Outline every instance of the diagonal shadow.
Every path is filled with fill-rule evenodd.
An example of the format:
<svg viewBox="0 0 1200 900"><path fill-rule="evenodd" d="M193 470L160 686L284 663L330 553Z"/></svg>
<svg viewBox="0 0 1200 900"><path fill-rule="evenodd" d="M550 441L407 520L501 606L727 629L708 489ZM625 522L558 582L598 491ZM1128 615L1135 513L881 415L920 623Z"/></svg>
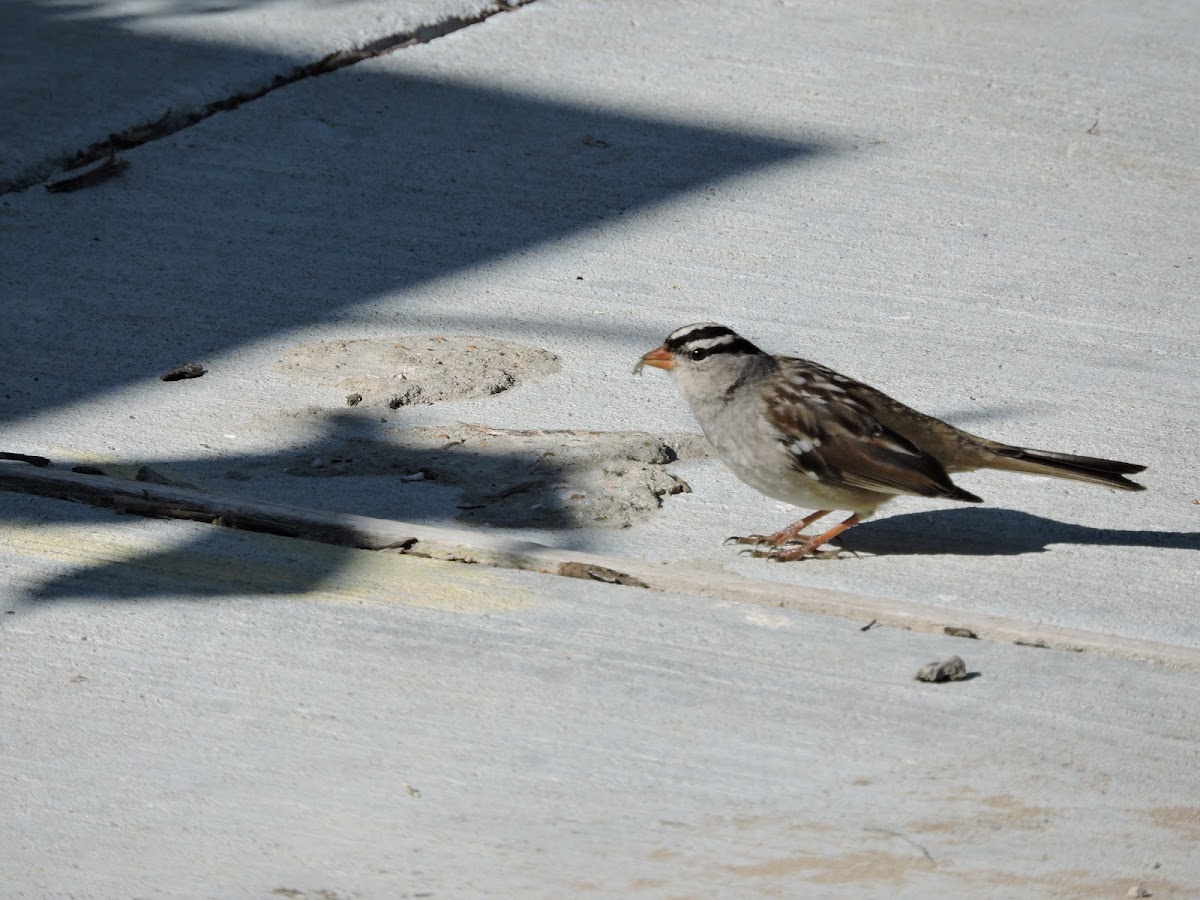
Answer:
<svg viewBox="0 0 1200 900"><path fill-rule="evenodd" d="M312 104L300 111L274 94L128 154L134 166L119 179L81 193L23 198L7 211L14 233L37 234L6 261L0 326L13 352L0 365L0 421L9 421L156 376L186 359L211 358L280 332L331 322L383 292L389 294L389 314L411 329L401 305L405 291L607 223L727 178L786 161L800 164L831 147L617 113L430 77L388 75L374 69L312 79L285 89L305 92ZM478 332L490 321L515 324L483 296L438 310L438 328L460 321ZM103 39L155 44L155 56L188 56L190 45L108 29ZM579 319L571 327L613 337L634 333L636 323ZM548 300L545 321L560 324L573 301L564 285L563 301ZM90 20L87 28L105 29L103 20Z"/></svg>
<svg viewBox="0 0 1200 900"><path fill-rule="evenodd" d="M456 327L483 334L493 325L543 335L561 328L607 340L641 334L637 320L582 316L591 296L571 293L575 272L548 293L544 312L522 322L478 296L430 309L406 308L406 292L589 230L603 231L624 218L731 178L780 164L801 165L836 149L815 143L629 114L429 76L387 74L372 66L304 82L127 154L133 166L118 179L79 193L48 195L39 188L0 200L1 221L9 229L0 292L0 328L7 352L0 356L0 424L97 398L191 360L223 356L273 335L361 316L363 305L386 293L385 315L403 332ZM80 47L112 45L115 56L202 61L200 68L250 69L279 59L242 48L190 44L121 28L119 20L63 17L75 7L22 2L6 4L4 18L27 30L70 28L70 41ZM294 460L293 452L221 460L226 468L284 473ZM335 422L311 451L326 456L346 443ZM118 596L119 576L93 581L98 595ZM117 64L114 85L129 90L130 73ZM532 463L515 451L509 461L515 471ZM182 478L204 477L204 459ZM542 520L567 522L552 508Z"/></svg>
<svg viewBox="0 0 1200 900"><path fill-rule="evenodd" d="M1054 544L1200 550L1200 532L1164 532L1096 528L1062 522L1015 510L996 508L965 508L926 513L902 514L862 524L846 535L843 542L845 549L883 555L935 555L1002 556L1045 552Z"/></svg>
<svg viewBox="0 0 1200 900"><path fill-rule="evenodd" d="M192 601L203 601L233 595L253 595L268 598L300 595L330 585L334 576L354 564L355 555L365 551L262 534L246 534L223 528L210 528L196 538L173 548L137 554L121 561L86 565L33 586L22 599L25 610L56 601L141 601L169 596ZM104 523L106 513L94 509L96 520Z"/></svg>
<svg viewBox="0 0 1200 900"><path fill-rule="evenodd" d="M657 436L641 432L501 432L487 427L456 425L384 430L372 423L374 416L343 412L321 418L325 426L309 444L278 453L219 460L204 457L157 463L145 481L161 481L243 499L290 503L332 513L342 512L441 524L452 518L456 527L519 528L562 531L561 547L578 546L571 530L583 527L625 528L652 515L666 495L686 491L686 484L665 470L676 458L704 456L703 438L690 434ZM364 561L362 550L260 533L252 534L206 524L191 538L174 547L125 555L118 548L100 551L104 561L48 578L25 596L33 606L55 600L139 600L168 595L200 600L231 594L288 595L320 589L345 590L333 577L342 569ZM39 504L14 507L4 518L29 528L51 526L54 521L114 523L111 510ZM372 491L355 490L353 506L347 504L340 486L346 479L372 480ZM198 486L170 479L167 474L183 473L201 482ZM315 454L323 457L320 468L310 466ZM419 482L406 480L413 472L421 473Z"/></svg>

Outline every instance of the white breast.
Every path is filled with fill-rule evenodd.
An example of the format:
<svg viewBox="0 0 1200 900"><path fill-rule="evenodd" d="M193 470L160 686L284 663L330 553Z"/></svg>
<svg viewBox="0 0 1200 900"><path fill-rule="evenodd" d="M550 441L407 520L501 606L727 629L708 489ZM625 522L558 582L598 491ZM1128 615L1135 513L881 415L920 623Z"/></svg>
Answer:
<svg viewBox="0 0 1200 900"><path fill-rule="evenodd" d="M793 459L779 439L779 434L766 415L765 404L761 401L742 402L750 399L743 396L735 401L691 402L693 414L718 455L740 480L767 496L808 509L839 508L834 494L813 478L806 475L794 466Z"/></svg>

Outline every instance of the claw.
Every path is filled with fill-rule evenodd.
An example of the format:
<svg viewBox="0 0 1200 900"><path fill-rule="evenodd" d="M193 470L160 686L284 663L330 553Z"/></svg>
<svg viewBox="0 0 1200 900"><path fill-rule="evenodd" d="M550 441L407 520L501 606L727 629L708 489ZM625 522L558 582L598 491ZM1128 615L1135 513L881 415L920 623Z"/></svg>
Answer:
<svg viewBox="0 0 1200 900"><path fill-rule="evenodd" d="M731 536L725 539L724 544L734 543L741 544L747 544L756 545L762 543L769 543L768 537L760 534L752 534L745 536Z"/></svg>
<svg viewBox="0 0 1200 900"><path fill-rule="evenodd" d="M842 549L838 548L837 549L825 551L814 551L811 555L812 558L830 559L840 559L845 552Z"/></svg>
<svg viewBox="0 0 1200 900"><path fill-rule="evenodd" d="M841 548L826 550L819 549L823 545L810 540L806 541L790 542L784 545L761 548L757 547L740 551L740 555L748 555L754 558L761 558L776 562L787 562L813 558L828 559L839 558L845 551Z"/></svg>
<svg viewBox="0 0 1200 900"><path fill-rule="evenodd" d="M751 544L755 549L741 552L756 558L765 558L780 562L799 560L809 558L838 558L844 553L858 554L843 549L837 540L837 549L821 550L822 546L838 539L839 535L860 521L859 515L855 513L835 527L815 536L804 537L800 535L804 528L828 514L829 510L820 510L778 532L770 535L731 536L724 543ZM769 549L757 549L759 545L767 545Z"/></svg>
<svg viewBox="0 0 1200 900"><path fill-rule="evenodd" d="M787 549L777 548L766 552L760 551L761 555L776 562L784 562L808 559L838 559L844 551L839 548L828 550L818 549L819 545L814 545L808 542Z"/></svg>
<svg viewBox="0 0 1200 900"><path fill-rule="evenodd" d="M752 549L748 548L738 551L738 556L744 556L754 558L768 558L772 555L772 551L769 549Z"/></svg>

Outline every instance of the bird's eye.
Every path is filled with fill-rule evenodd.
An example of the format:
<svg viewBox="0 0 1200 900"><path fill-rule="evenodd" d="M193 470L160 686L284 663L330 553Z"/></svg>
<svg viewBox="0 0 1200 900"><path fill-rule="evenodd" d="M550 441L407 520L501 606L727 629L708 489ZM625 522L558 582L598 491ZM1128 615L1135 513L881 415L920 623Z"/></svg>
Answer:
<svg viewBox="0 0 1200 900"><path fill-rule="evenodd" d="M703 359L710 355L711 350L708 348L697 348L690 351L690 356L692 360L698 361Z"/></svg>

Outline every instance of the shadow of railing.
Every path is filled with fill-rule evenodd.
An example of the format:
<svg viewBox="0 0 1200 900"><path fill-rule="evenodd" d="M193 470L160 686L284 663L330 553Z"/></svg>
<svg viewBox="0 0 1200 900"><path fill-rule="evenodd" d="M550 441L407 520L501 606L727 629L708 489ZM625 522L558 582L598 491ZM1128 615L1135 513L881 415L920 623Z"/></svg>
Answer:
<svg viewBox="0 0 1200 900"><path fill-rule="evenodd" d="M4 213L16 240L7 241L0 323L7 350L0 362L0 423L11 423L103 397L131 384L152 379L183 361L212 359L279 334L344 320L386 295L386 315L402 333L460 326L478 335L493 327L543 334L561 329L610 341L645 336L637 320L578 315L589 296L548 298L545 313L517 321L483 297L458 298L416 310L405 304L407 292L608 224L731 178L780 164L800 166L836 148L805 141L658 118L430 76L388 74L374 66L305 81L126 154L132 166L119 178L76 193L47 194L38 186L6 199ZM115 20L70 15L84 8L26 2L8 4L7 21L29 29L63 28L83 46L111 45L115 72L123 59L203 59L204 66L242 67L254 52L243 47L201 46L123 28ZM276 456L224 457L219 465L283 472L293 463L294 449ZM321 441L342 442L334 422ZM143 457L126 462L156 467L162 461ZM542 513L542 525L554 528L554 509ZM515 470L530 464L519 455L508 461ZM199 478L209 462L189 460Z"/></svg>

